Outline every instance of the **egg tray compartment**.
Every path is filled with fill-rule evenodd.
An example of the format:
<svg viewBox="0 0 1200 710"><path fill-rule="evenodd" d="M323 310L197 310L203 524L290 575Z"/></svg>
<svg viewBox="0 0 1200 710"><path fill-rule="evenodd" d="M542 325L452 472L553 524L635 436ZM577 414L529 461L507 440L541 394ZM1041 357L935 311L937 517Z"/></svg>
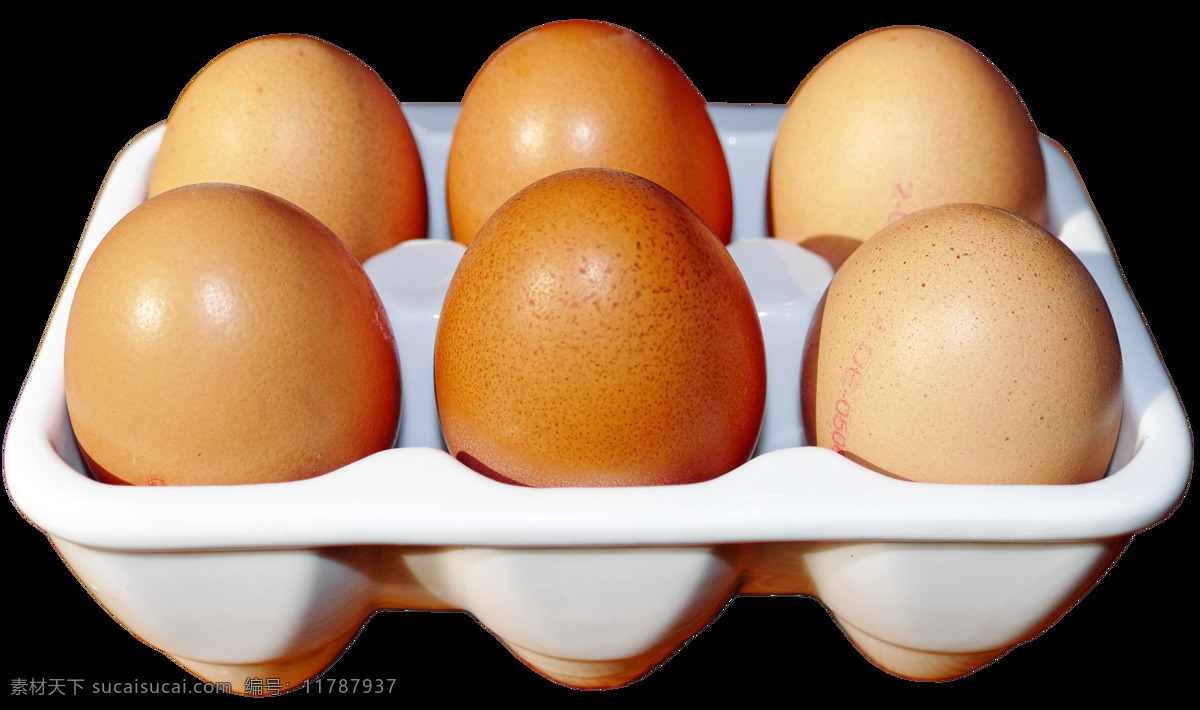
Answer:
<svg viewBox="0 0 1200 710"><path fill-rule="evenodd" d="M1080 257L1100 285L1116 322L1124 361L1124 414L1114 460L1104 480L1073 486L970 486L905 482L875 474L827 450L804 445L798 402L801 345L817 302L832 274L825 262L791 243L766 238L765 193L770 150L784 107L710 104L734 180L735 222L731 253L746 277L761 316L768 356L768 401L756 457L723 477L689 486L535 489L501 484L470 471L444 451L432 388L432 346L441 300L463 248L450 240L444 207L445 163L457 104L404 104L424 162L430 197L430 239L404 243L365 264L387 307L399 343L404 387L399 445L312 480L248 486L130 487L101 484L86 475L67 417L62 376L64 329L79 272L97 243L118 219L143 200L163 124L148 128L120 151L105 181L13 415L5 445L5 481L15 506L48 537L86 590L127 630L204 680L229 682L239 691L247 678L278 678L293 689L334 663L376 609L467 611L531 668L564 685L592 688L623 685L652 670L703 628L737 595L809 595L821 601L860 652L888 671L919 680L953 678L981 667L1049 627L1101 577L1136 533L1169 516L1190 478L1192 446L1185 415L1070 158L1048 138L1041 143L1048 173L1051 228Z"/></svg>

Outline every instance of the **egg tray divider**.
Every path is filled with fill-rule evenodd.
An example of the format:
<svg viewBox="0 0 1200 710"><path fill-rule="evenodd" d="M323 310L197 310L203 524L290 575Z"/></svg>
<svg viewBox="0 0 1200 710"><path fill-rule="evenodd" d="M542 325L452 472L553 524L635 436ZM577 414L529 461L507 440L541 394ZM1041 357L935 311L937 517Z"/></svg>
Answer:
<svg viewBox="0 0 1200 710"><path fill-rule="evenodd" d="M1168 517L1183 495L1191 472L1192 444L1186 416L1074 165L1061 147L1043 136L1041 145L1048 173L1051 228L1080 257L1098 282L1116 322L1124 363L1125 409L1113 464L1103 480L1074 486L976 486L912 483L877 475L832 452L804 444L798 404L801 345L818 299L833 274L822 260L788 242L766 238L765 191L770 152L784 106L709 104L734 180L735 222L731 252L747 279L761 316L768 356L768 400L757 455L742 467L709 482L666 487L532 489L498 483L468 470L444 451L432 389L432 344L442 297L464 247L451 241L444 206L445 162L458 104L404 104L424 162L430 201L430 239L407 242L365 264L388 309L400 348L404 392L399 445L312 480L250 486L130 487L101 484L86 475L66 414L62 372L65 323L80 270L114 222L143 200L163 123L141 132L118 154L103 185L12 417L4 449L4 480L14 504L50 541L90 594L131 633L204 680L229 682L239 691L247 678L278 678L293 689L333 664L376 609L454 609L469 612L532 669L564 685L593 688L626 685L652 670L703 628L737 595L808 595L820 600L856 647L881 668L914 679L951 679L987 664L1049 627L1095 584L1137 533Z"/></svg>

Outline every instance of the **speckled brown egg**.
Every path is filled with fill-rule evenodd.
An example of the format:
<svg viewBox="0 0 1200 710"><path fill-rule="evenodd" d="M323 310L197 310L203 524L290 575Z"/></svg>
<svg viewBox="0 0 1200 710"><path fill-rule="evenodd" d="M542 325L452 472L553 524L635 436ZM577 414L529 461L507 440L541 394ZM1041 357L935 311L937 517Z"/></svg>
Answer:
<svg viewBox="0 0 1200 710"><path fill-rule="evenodd" d="M224 184L198 184L162 193L128 213L101 241L82 272L70 310L65 343L65 395L71 424L90 470L100 481L143 485L238 484L297 480L325 473L393 445L397 431L400 402L400 375L396 346L385 311L363 268L332 232L311 215L279 197L254 188Z"/></svg>
<svg viewBox="0 0 1200 710"><path fill-rule="evenodd" d="M269 35L238 44L216 57L194 77L179 96L167 119L163 141L154 162L149 191L151 196L185 184L212 182L245 184L277 194L309 211L337 234L361 262L404 240L427 236L427 197L422 165L414 137L397 99L381 78L364 62L326 41L303 35Z"/></svg>
<svg viewBox="0 0 1200 710"><path fill-rule="evenodd" d="M1046 179L1037 128L1016 89L989 60L969 44L945 32L921 27L886 27L857 36L831 53L808 74L791 98L777 133L771 161L769 197L773 234L828 254L838 263L861 242L892 221L927 207L956 202L988 204L1021 214L1044 226L1046 219Z"/></svg>
<svg viewBox="0 0 1200 710"><path fill-rule="evenodd" d="M628 172L584 168L556 173L520 191L492 216L469 245L448 288L436 337L434 372L439 415L450 452L473 469L494 478L533 486L618 486L687 483L714 478L744 463L751 455L759 433L765 401L765 356L761 330L749 289L725 247L689 207L662 187Z"/></svg>
<svg viewBox="0 0 1200 710"><path fill-rule="evenodd" d="M447 165L447 199L451 229L455 240L468 244L491 213L521 188L552 173L578 167L606 167L631 172L660 184L691 206L722 241L729 244L732 228L732 188L724 153L704 99L681 68L659 48L634 31L610 23L586 20L564 20L535 27L513 38L490 56L467 87L452 138Z"/></svg>
<svg viewBox="0 0 1200 710"><path fill-rule="evenodd" d="M1061 484L1091 481L1103 477L1114 449L1122 411L1122 363L1114 324L1101 292L1079 259L1059 240L1034 223L1013 213L982 205L958 204L929 208L895 221L862 244L835 275L809 332L802 378L802 409L807 439L882 473L916 481L995 484Z"/></svg>

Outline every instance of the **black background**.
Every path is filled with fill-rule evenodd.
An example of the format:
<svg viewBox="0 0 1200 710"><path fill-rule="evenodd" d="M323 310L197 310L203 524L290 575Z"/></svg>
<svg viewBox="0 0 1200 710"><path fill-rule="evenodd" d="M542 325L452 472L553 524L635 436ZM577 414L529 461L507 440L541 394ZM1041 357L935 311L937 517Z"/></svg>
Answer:
<svg viewBox="0 0 1200 710"><path fill-rule="evenodd" d="M1173 120L1181 108L1174 83L1181 75L1169 20L1151 17L1051 17L1007 6L982 17L973 12L905 15L862 7L778 16L741 8L679 11L675 16L583 8L560 14L453 7L428 13L399 5L385 14L344 3L315 13L256 13L236 5L191 7L177 16L164 8L36 20L7 37L6 100L13 160L5 244L6 410L10 412L104 175L126 141L165 116L182 87L210 58L239 41L270 32L302 32L322 37L357 55L377 71L402 101L457 101L481 62L506 39L543 21L565 17L607 19L636 30L674 57L709 101L783 104L813 65L843 42L868 29L896 23L925 24L955 33L993 60L1020 92L1041 131L1062 143L1076 163L1180 392L1193 392L1192 360L1183 339L1195 320L1191 275L1190 143ZM684 701L730 694L752 704L781 690L790 703L803 703L820 688L855 697L969 701L987 697L1088 699L1130 689L1149 698L1186 683L1195 657L1191 573L1193 527L1187 501L1168 521L1139 535L1107 577L1050 631L985 669L952 683L914 683L889 676L859 656L816 601L805 598L740 599L660 670L630 686L592 696ZM4 604L17 626L6 637L18 660L5 664L3 680L66 678L119 682L184 680L184 671L128 634L90 599L39 533L10 506L4 514L7 567ZM419 692L466 700L507 697L564 699L588 694L557 686L525 668L468 616L456 613L381 613L326 676L333 678L397 678L389 703L418 703ZM331 701L293 696L278 702Z"/></svg>

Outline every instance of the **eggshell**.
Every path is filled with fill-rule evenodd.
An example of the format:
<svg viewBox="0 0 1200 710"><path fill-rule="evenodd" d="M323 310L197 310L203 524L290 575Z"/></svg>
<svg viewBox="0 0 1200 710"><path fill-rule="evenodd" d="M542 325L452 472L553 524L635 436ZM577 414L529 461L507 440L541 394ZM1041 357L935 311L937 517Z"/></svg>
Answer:
<svg viewBox="0 0 1200 710"><path fill-rule="evenodd" d="M536 486L612 486L686 483L714 478L744 463L752 453L761 424L765 400L765 352L756 310L745 282L723 244L689 208L665 189L636 175L609 169L585 168L560 172L532 184L505 203L488 221L468 247L449 285L436 336L434 373L438 410L449 451L475 470L498 479Z"/></svg>
<svg viewBox="0 0 1200 710"><path fill-rule="evenodd" d="M631 172L660 184L691 206L723 242L729 244L732 228L732 187L724 153L703 98L681 68L657 46L635 32L611 23L570 19L534 27L509 41L487 59L467 88L453 135L447 165L447 200L452 234L457 241L468 244L491 213L520 189L542 177L574 167L606 167Z"/></svg>
<svg viewBox="0 0 1200 710"><path fill-rule="evenodd" d="M75 435L93 474L102 481L141 484L239 484L301 479L327 472L393 445L399 418L400 377L396 346L383 306L361 266L328 228L292 203L255 188L224 184L183 186L150 199L121 219L99 244L81 275L66 330L64 375L67 408Z"/></svg>
<svg viewBox="0 0 1200 710"><path fill-rule="evenodd" d="M151 174L150 196L190 183L225 182L255 186L290 200L316 216L338 235L360 262L404 240L426 236L428 214L425 180L417 145L397 99L380 77L364 62L328 42L306 35L270 35L235 45L211 61L185 87L167 119L166 131Z"/></svg>
<svg viewBox="0 0 1200 710"><path fill-rule="evenodd" d="M1034 223L1013 213L982 205L956 204L929 208L894 222L863 243L835 274L808 335L802 377L802 404L807 441L839 452L876 471L904 479L945 483L1046 484L1087 482L1103 477L1113 452L1122 412L1121 357L1113 320L1098 287L1078 258L1059 240Z"/></svg>
<svg viewBox="0 0 1200 710"><path fill-rule="evenodd" d="M887 27L862 34L839 47L813 69L794 92L779 128L771 160L769 196L772 234L829 253L836 266L861 242L892 221L924 208L954 202L982 203L1017 212L1040 224L1046 225L1046 176L1035 124L1015 88L988 59L967 43L945 32L921 27Z"/></svg>

